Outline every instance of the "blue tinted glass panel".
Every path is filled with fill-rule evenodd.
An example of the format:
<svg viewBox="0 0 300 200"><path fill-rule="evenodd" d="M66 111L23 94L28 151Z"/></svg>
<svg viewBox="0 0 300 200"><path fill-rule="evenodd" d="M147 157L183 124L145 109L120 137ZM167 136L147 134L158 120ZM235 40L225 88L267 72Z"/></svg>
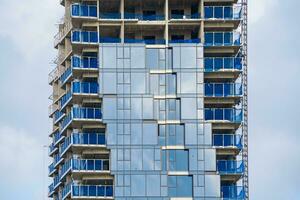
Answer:
<svg viewBox="0 0 300 200"><path fill-rule="evenodd" d="M233 17L233 8L231 7L224 7L224 18L228 19L232 19Z"/></svg>
<svg viewBox="0 0 300 200"><path fill-rule="evenodd" d="M214 85L215 87L215 96L223 96L224 92L223 91L223 84L216 84Z"/></svg>
<svg viewBox="0 0 300 200"><path fill-rule="evenodd" d="M79 16L79 5L77 4L73 5L72 6L72 15L75 16Z"/></svg>
<svg viewBox="0 0 300 200"><path fill-rule="evenodd" d="M81 12L81 16L88 16L88 6L86 5L82 5L80 6Z"/></svg>
<svg viewBox="0 0 300 200"><path fill-rule="evenodd" d="M224 68L227 69L233 69L233 60L234 62L233 58L229 57L230 58L224 58Z"/></svg>
<svg viewBox="0 0 300 200"><path fill-rule="evenodd" d="M209 7L207 5L204 9L205 13L205 18L213 18L213 7Z"/></svg>
<svg viewBox="0 0 300 200"><path fill-rule="evenodd" d="M212 70L213 72L213 65L214 59L212 58L204 58L204 65L205 71L211 72Z"/></svg>
<svg viewBox="0 0 300 200"><path fill-rule="evenodd" d="M224 44L227 45L231 45L233 43L232 40L232 33L231 32L227 32L225 33L224 34Z"/></svg>
<svg viewBox="0 0 300 200"><path fill-rule="evenodd" d="M97 7L95 6L90 6L89 9L89 16L93 17L97 17Z"/></svg>
<svg viewBox="0 0 300 200"><path fill-rule="evenodd" d="M209 109L205 109L205 120L213 120L214 114L213 110Z"/></svg>
<svg viewBox="0 0 300 200"><path fill-rule="evenodd" d="M207 83L206 85L205 83L205 96L213 96L213 91L214 87L213 89L213 84L211 84Z"/></svg>
<svg viewBox="0 0 300 200"><path fill-rule="evenodd" d="M213 41L214 37L213 38L213 33L205 33L205 44L208 45L213 45Z"/></svg>
<svg viewBox="0 0 300 200"><path fill-rule="evenodd" d="M219 45L223 45L223 33L214 33L214 44Z"/></svg>
<svg viewBox="0 0 300 200"><path fill-rule="evenodd" d="M223 7L214 7L214 18L223 18Z"/></svg>
<svg viewBox="0 0 300 200"><path fill-rule="evenodd" d="M215 109L215 120L223 120L223 109Z"/></svg>
<svg viewBox="0 0 300 200"><path fill-rule="evenodd" d="M221 58L215 58L214 61L214 69L217 71L223 68L223 59Z"/></svg>

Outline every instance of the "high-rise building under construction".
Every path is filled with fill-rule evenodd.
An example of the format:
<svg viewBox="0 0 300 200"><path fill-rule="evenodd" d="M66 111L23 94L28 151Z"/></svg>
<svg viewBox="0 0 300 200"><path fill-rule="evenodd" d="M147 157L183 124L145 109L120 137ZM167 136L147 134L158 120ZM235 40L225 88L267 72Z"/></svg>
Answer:
<svg viewBox="0 0 300 200"><path fill-rule="evenodd" d="M55 61L56 67L49 75L49 82L53 89L48 115L53 119L53 128L50 134L51 141L49 154L53 159L49 167L49 175L52 179L48 194L53 200L90 199L143 200L193 199L198 200L249 200L248 177L247 84L247 0L78 0L60 0L60 4L65 7L65 13L53 46L58 49L58 55Z"/></svg>

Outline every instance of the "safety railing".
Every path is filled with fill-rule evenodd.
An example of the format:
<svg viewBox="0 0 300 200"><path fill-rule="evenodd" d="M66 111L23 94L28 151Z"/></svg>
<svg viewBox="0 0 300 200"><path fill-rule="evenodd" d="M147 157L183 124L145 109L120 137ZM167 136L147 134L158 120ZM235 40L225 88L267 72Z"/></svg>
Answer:
<svg viewBox="0 0 300 200"><path fill-rule="evenodd" d="M74 43L98 43L98 32L94 31L72 31L71 41Z"/></svg>
<svg viewBox="0 0 300 200"><path fill-rule="evenodd" d="M71 57L71 64L72 68L78 68L93 69L97 69L98 67L98 58L96 57L81 56L77 56L75 55Z"/></svg>
<svg viewBox="0 0 300 200"><path fill-rule="evenodd" d="M205 120L222 121L229 121L235 123L241 123L243 119L243 115L242 109L224 108L205 108Z"/></svg>
<svg viewBox="0 0 300 200"><path fill-rule="evenodd" d="M125 13L124 15L124 19L132 19L139 20L150 21L154 21L165 20L165 17L166 16L157 14L149 15L134 13Z"/></svg>
<svg viewBox="0 0 300 200"><path fill-rule="evenodd" d="M243 174L244 172L244 163L241 159L241 161L231 160L217 160L217 170L220 174L224 175L229 174Z"/></svg>
<svg viewBox="0 0 300 200"><path fill-rule="evenodd" d="M54 185L52 182L48 187L48 196L51 197L54 192Z"/></svg>
<svg viewBox="0 0 300 200"><path fill-rule="evenodd" d="M121 14L119 13L100 13L99 16L100 19L113 19L111 20L121 19Z"/></svg>
<svg viewBox="0 0 300 200"><path fill-rule="evenodd" d="M56 148L54 144L52 142L49 146L49 155L53 153L54 152Z"/></svg>
<svg viewBox="0 0 300 200"><path fill-rule="evenodd" d="M67 103L71 100L72 96L72 91L68 91L66 94L61 97L60 102L60 108L63 109Z"/></svg>
<svg viewBox="0 0 300 200"><path fill-rule="evenodd" d="M48 82L49 84L53 82L57 77L58 79L58 76L59 72L57 67L56 67L49 73L48 78Z"/></svg>
<svg viewBox="0 0 300 200"><path fill-rule="evenodd" d="M205 35L205 41L204 45L207 46L240 46L241 44L240 33L236 32L206 32Z"/></svg>
<svg viewBox="0 0 300 200"><path fill-rule="evenodd" d="M164 44L166 43L165 39L135 39L125 38L124 41L126 43L137 43L152 44Z"/></svg>
<svg viewBox="0 0 300 200"><path fill-rule="evenodd" d="M75 93L84 94L82 93L87 94L97 94L98 92L99 87L97 82L72 82L72 91L73 95Z"/></svg>
<svg viewBox="0 0 300 200"><path fill-rule="evenodd" d="M200 13L195 13L193 14L172 14L170 15L170 19L200 19L201 17Z"/></svg>
<svg viewBox="0 0 300 200"><path fill-rule="evenodd" d="M242 186L221 186L221 191L223 199L229 199L244 200L245 198L245 194L244 187Z"/></svg>
<svg viewBox="0 0 300 200"><path fill-rule="evenodd" d="M242 149L242 135L236 134L214 134L213 137L213 146L218 147L237 147L238 149Z"/></svg>
<svg viewBox="0 0 300 200"><path fill-rule="evenodd" d="M196 39L179 39L169 40L169 43L199 43L202 41L198 38L194 38Z"/></svg>
<svg viewBox="0 0 300 200"><path fill-rule="evenodd" d="M104 37L100 36L99 42L102 43L121 43L121 39L116 37L115 38L113 37Z"/></svg>
<svg viewBox="0 0 300 200"><path fill-rule="evenodd" d="M54 121L55 124L58 122L63 118L64 114L64 113L58 110L54 113L54 119L53 117Z"/></svg>
<svg viewBox="0 0 300 200"><path fill-rule="evenodd" d="M97 185L74 185L73 183L72 188L72 194L71 192L72 197L112 197L113 195L113 186L111 185L101 185L103 186Z"/></svg>
<svg viewBox="0 0 300 200"><path fill-rule="evenodd" d="M63 159L60 155L61 154L56 154L54 157L54 161L53 164L55 168Z"/></svg>
<svg viewBox="0 0 300 200"><path fill-rule="evenodd" d="M67 34L68 33L72 30L73 27L72 22L71 20L68 20L64 21L64 23L59 25L60 26L59 31L54 37L54 46L57 46L62 40L63 42L63 39Z"/></svg>
<svg viewBox="0 0 300 200"><path fill-rule="evenodd" d="M235 19L241 19L241 12L242 10L240 6L205 6L204 9L204 18L207 19L222 19L226 20Z"/></svg>
<svg viewBox="0 0 300 200"><path fill-rule="evenodd" d="M106 143L105 134L101 133L72 133L71 136L66 137L63 143L61 144L60 149L60 154L61 156L68 150L71 145L105 145Z"/></svg>
<svg viewBox="0 0 300 200"><path fill-rule="evenodd" d="M52 163L48 166L48 170L49 174L55 173L53 172L56 170L54 166L54 163Z"/></svg>
<svg viewBox="0 0 300 200"><path fill-rule="evenodd" d="M53 181L54 189L56 189L58 187L61 182L60 183L60 178L58 174L56 177L55 175L53 179L54 183Z"/></svg>
<svg viewBox="0 0 300 200"><path fill-rule="evenodd" d="M54 114L54 112L58 109L58 105L56 104L51 104L50 106L49 104L48 111L49 116L52 116L50 115Z"/></svg>
<svg viewBox="0 0 300 200"><path fill-rule="evenodd" d="M207 57L205 58L204 59L204 68L205 72L214 72L232 70L237 70L241 71L242 69L242 58L240 57Z"/></svg>
<svg viewBox="0 0 300 200"><path fill-rule="evenodd" d="M71 16L74 17L97 17L97 6L95 5L80 4L76 3L77 4L72 4L71 9Z"/></svg>
<svg viewBox="0 0 300 200"><path fill-rule="evenodd" d="M68 113L62 121L60 125L61 129L61 132L63 132L73 119L80 120L99 120L102 118L101 109L97 108L91 108L77 107L73 107L71 111L71 112Z"/></svg>
<svg viewBox="0 0 300 200"><path fill-rule="evenodd" d="M72 75L72 68L70 67L68 67L60 77L60 81L62 85L66 83L66 82Z"/></svg>
<svg viewBox="0 0 300 200"><path fill-rule="evenodd" d="M241 96L243 93L242 88L242 84L238 83L205 83L205 97L226 97Z"/></svg>

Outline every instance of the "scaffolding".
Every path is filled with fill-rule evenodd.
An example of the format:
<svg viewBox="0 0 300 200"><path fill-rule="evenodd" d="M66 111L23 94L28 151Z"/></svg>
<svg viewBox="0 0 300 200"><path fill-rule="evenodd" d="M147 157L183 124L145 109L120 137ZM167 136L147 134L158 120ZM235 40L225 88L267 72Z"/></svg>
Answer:
<svg viewBox="0 0 300 200"><path fill-rule="evenodd" d="M245 171L243 179L243 184L245 188L245 199L248 200L249 198L249 187L248 166L248 83L248 60L247 55L248 51L247 46L247 32L248 12L248 6L247 1L249 0L242 0L242 11L243 15L242 22L242 47L243 67L243 77L242 75L244 89L243 104L244 117L242 130L243 132L243 143L244 143L242 155L243 157L245 167Z"/></svg>

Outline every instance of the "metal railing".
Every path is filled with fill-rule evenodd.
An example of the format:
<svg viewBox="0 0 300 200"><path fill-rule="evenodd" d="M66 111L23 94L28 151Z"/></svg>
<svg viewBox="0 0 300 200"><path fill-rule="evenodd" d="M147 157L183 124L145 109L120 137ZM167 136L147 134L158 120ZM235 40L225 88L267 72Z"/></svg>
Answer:
<svg viewBox="0 0 300 200"><path fill-rule="evenodd" d="M99 87L97 82L72 82L72 91L73 95L75 93L79 93L83 94L81 93L90 94L97 94L99 90Z"/></svg>
<svg viewBox="0 0 300 200"><path fill-rule="evenodd" d="M237 70L241 71L242 69L242 58L240 57L208 57L204 58L204 68L205 72L213 72L220 71L233 70Z"/></svg>
<svg viewBox="0 0 300 200"><path fill-rule="evenodd" d="M98 58L96 57L81 56L77 56L75 55L71 57L71 67L74 68L78 68L97 69L98 67Z"/></svg>
<svg viewBox="0 0 300 200"><path fill-rule="evenodd" d="M240 83L205 83L205 85L204 89L205 97L226 97L241 96L243 93L242 88L242 84Z"/></svg>
<svg viewBox="0 0 300 200"><path fill-rule="evenodd" d="M224 121L229 121L235 123L241 123L243 118L243 114L242 109L226 108L205 108L205 120Z"/></svg>
<svg viewBox="0 0 300 200"><path fill-rule="evenodd" d="M59 74L58 68L56 67L49 73L48 78L48 82L49 84L53 82L54 80L58 78Z"/></svg>
<svg viewBox="0 0 300 200"><path fill-rule="evenodd" d="M66 20L63 24L59 25L64 27L60 29L58 33L54 36L54 46L57 46L67 34L67 33L71 31L73 27L71 20Z"/></svg>

